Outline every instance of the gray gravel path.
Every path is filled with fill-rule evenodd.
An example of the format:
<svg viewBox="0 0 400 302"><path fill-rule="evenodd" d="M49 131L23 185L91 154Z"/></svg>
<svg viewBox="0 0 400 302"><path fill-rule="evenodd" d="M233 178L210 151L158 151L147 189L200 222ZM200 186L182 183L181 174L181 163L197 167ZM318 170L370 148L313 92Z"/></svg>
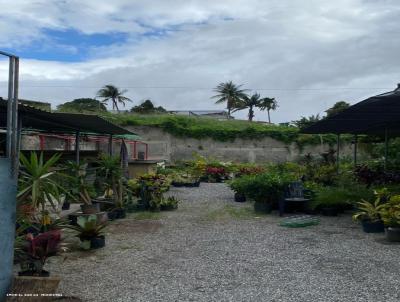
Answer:
<svg viewBox="0 0 400 302"><path fill-rule="evenodd" d="M84 301L305 301L360 301L383 302L400 301L400 245L387 244L381 235L363 233L348 214L333 218L323 217L320 225L301 229L289 229L278 226L279 219L276 214L261 216L253 214L250 203L240 204L233 202L233 193L223 184L201 184L200 188L175 188L170 192L182 200L178 210L173 212L164 212L149 219L139 219L134 213L126 219L115 222L108 228L107 245L104 249L92 252L71 252L62 264L57 260L48 265L54 275L61 275L63 279L59 291L65 295L78 297Z"/></svg>

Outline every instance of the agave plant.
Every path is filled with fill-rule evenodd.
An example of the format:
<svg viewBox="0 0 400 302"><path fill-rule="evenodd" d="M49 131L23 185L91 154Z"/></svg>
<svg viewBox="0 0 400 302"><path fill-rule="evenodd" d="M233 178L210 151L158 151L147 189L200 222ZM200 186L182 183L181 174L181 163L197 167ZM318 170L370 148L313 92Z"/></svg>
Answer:
<svg viewBox="0 0 400 302"><path fill-rule="evenodd" d="M31 152L29 159L21 153L20 157L21 169L19 180L19 186L20 190L17 196L18 200L25 203L29 201L34 208L40 208L42 213L44 214L46 210L46 204L49 203L56 210L55 197L60 196L60 192L64 190L57 182L56 177L59 171L54 167L61 155L56 154L46 161L45 161L41 152L39 158L35 152Z"/></svg>

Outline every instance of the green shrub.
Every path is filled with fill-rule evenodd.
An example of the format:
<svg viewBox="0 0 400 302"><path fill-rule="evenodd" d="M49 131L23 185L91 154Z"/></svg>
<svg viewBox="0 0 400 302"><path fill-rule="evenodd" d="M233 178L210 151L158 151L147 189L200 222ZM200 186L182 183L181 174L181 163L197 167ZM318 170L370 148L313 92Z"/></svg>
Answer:
<svg viewBox="0 0 400 302"><path fill-rule="evenodd" d="M290 183L296 179L292 175L283 173L276 173L268 172L256 175L247 175L237 178L230 182L230 186L234 191L245 194L249 198L254 200L257 202L265 202L270 203L277 202L283 195L285 190Z"/></svg>
<svg viewBox="0 0 400 302"><path fill-rule="evenodd" d="M315 198L311 202L310 207L313 209L324 207L348 207L355 204L361 200L367 200L369 201L374 199L373 191L361 185L355 185L351 188L339 187L320 187L315 190Z"/></svg>

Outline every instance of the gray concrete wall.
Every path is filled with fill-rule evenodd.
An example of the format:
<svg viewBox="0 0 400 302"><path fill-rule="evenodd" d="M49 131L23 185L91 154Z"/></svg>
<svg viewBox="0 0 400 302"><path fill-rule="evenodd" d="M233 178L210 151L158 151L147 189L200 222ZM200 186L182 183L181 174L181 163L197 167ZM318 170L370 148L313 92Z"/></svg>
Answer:
<svg viewBox="0 0 400 302"><path fill-rule="evenodd" d="M225 161L251 162L256 163L293 161L297 159L302 155L309 153L316 155L329 149L329 145L307 146L300 150L294 143L289 145L268 137L259 140L251 139L237 139L233 141L225 142L216 141L212 139L203 139L183 138L177 137L165 132L160 128L144 126L126 127L142 137L143 141L149 144L149 153L150 159L162 159L171 162L175 162L178 160L189 160L193 158L193 154L196 153L209 157L213 157ZM351 145L342 145L341 155L346 156L352 156L352 149Z"/></svg>

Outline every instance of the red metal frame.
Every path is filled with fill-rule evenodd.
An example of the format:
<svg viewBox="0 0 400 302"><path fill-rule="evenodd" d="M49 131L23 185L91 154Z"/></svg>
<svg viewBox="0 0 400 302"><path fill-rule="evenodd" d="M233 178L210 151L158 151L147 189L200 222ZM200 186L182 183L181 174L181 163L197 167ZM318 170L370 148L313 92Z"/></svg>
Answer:
<svg viewBox="0 0 400 302"><path fill-rule="evenodd" d="M39 138L39 146L41 151L45 150L45 145L46 137L56 138L64 140L65 144L64 146L64 150L67 151L71 150L72 142L75 141L75 136L67 135L61 135L53 134L42 133L38 134ZM132 140L126 140L125 138L125 142L131 146L131 151L133 146L133 152L131 152L131 159L138 159L137 153L138 151L138 144L142 144L145 145L145 160L148 160L149 150L148 144L140 141ZM87 136L87 141L96 142L103 142L108 143L110 137L96 136ZM118 138L113 138L113 142L120 142L123 140Z"/></svg>

